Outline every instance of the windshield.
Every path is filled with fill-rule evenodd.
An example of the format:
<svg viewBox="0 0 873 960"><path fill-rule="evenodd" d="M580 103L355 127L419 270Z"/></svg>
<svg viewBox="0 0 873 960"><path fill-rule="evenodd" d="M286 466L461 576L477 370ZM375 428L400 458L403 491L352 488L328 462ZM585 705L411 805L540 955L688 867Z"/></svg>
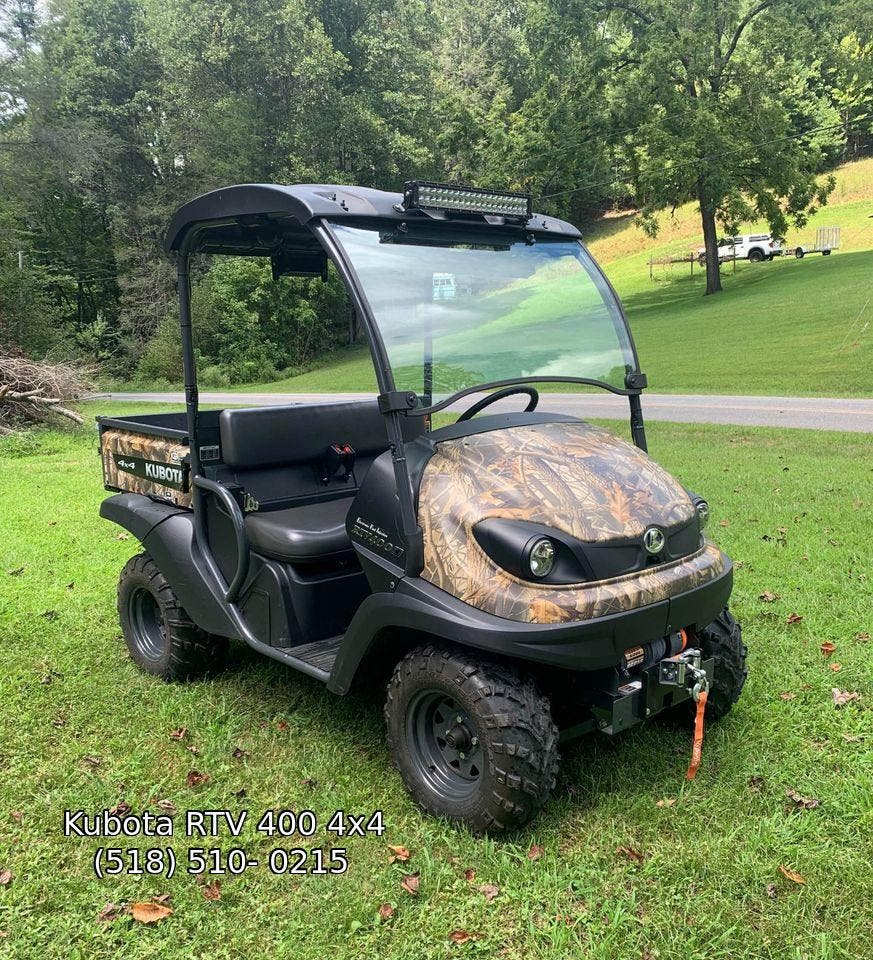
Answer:
<svg viewBox="0 0 873 960"><path fill-rule="evenodd" d="M463 236L448 240L445 229L379 231L335 222L331 225L357 273L383 339L397 389L415 391L427 404L479 384L530 377L548 379L569 377L593 380L623 389L626 373L636 370L633 348L615 296L581 244L571 240L526 242L496 237L486 245Z"/></svg>

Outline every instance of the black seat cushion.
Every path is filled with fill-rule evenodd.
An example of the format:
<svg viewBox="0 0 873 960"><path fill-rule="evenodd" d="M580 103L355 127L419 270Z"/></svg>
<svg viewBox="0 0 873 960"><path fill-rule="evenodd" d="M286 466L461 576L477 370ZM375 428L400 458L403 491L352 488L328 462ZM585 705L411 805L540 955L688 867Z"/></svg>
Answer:
<svg viewBox="0 0 873 960"><path fill-rule="evenodd" d="M352 549L345 527L346 517L352 498L339 499L265 512L255 512L245 515L245 526L253 550L278 559L301 562L320 560Z"/></svg>
<svg viewBox="0 0 873 960"><path fill-rule="evenodd" d="M388 448L385 417L380 413L377 400L367 400L222 410L219 419L222 459L226 465L243 470L321 460L331 443L349 443L360 457L374 456ZM424 431L423 417L405 418L402 424L405 439L412 440Z"/></svg>

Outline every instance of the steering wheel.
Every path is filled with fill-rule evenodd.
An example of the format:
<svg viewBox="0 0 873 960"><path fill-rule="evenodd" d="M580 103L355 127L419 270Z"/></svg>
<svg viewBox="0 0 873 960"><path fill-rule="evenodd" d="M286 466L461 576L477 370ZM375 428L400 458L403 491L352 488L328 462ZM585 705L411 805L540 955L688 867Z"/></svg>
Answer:
<svg viewBox="0 0 873 960"><path fill-rule="evenodd" d="M523 412L530 412L536 409L539 399L539 392L534 387L521 385L508 387L489 394L476 402L459 416L456 422L460 423L470 419L492 404L506 397L518 394L528 395L530 399Z"/></svg>

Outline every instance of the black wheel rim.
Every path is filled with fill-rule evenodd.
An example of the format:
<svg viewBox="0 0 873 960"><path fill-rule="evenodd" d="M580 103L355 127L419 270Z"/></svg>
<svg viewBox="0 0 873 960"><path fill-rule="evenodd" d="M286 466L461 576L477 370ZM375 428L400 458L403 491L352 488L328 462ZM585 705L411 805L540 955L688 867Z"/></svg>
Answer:
<svg viewBox="0 0 873 960"><path fill-rule="evenodd" d="M466 711L450 696L440 690L423 690L411 700L407 711L406 730L411 759L418 775L436 795L444 799L455 801L466 799L475 793L481 780L484 764L484 752L478 730Z"/></svg>
<svg viewBox="0 0 873 960"><path fill-rule="evenodd" d="M150 591L140 586L131 592L128 602L129 621L135 642L144 657L150 661L156 662L160 660L165 652L167 640L162 615L156 599Z"/></svg>

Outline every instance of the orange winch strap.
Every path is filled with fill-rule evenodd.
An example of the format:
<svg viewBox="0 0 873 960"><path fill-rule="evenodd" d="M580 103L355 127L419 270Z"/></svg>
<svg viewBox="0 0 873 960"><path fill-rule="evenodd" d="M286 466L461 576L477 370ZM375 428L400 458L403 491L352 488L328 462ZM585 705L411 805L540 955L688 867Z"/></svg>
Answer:
<svg viewBox="0 0 873 960"><path fill-rule="evenodd" d="M704 716L707 699L707 692L702 690L697 701L697 706L691 760L686 775L687 780L694 779L700 766L702 755L702 751L704 731Z"/></svg>

